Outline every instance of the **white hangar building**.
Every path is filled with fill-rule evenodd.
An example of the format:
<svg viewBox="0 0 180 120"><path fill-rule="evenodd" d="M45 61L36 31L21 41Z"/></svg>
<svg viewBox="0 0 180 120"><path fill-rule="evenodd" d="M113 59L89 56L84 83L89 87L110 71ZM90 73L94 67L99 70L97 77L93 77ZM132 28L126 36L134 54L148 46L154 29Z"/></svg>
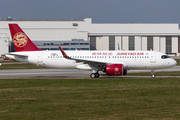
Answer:
<svg viewBox="0 0 180 120"><path fill-rule="evenodd" d="M92 23L92 18L86 18L84 19L70 19L66 20L56 19L23 19L0 19L0 54L6 53L12 51L13 51L12 40L8 26L8 23L17 23L25 32L35 44L38 48L45 50L59 50L57 46L61 46L65 50L75 50L76 48L80 48L83 50L152 50L176 55L179 51L178 48L179 44L178 40L179 34L179 24L140 24L142 23L134 24L116 24Z"/></svg>

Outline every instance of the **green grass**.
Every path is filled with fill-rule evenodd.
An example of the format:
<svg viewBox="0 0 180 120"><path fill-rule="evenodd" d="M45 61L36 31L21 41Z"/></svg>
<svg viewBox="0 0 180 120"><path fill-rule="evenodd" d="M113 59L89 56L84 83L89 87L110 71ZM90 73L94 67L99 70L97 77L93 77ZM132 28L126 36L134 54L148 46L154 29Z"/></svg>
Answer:
<svg viewBox="0 0 180 120"><path fill-rule="evenodd" d="M169 72L155 72L155 75L158 76L180 76L180 71L173 71ZM127 76L151 76L151 71L147 72L143 72L135 73L127 73Z"/></svg>
<svg viewBox="0 0 180 120"><path fill-rule="evenodd" d="M116 79L111 79L31 79L12 79L0 80L0 118L3 119L15 120L18 119L28 119L30 120L35 119L39 120L50 119L80 119L84 120L91 119L119 119L132 120L136 119L140 120L145 119L169 119L180 119L180 79L171 78L165 79L157 79L159 78L151 79L128 79L122 78Z"/></svg>
<svg viewBox="0 0 180 120"><path fill-rule="evenodd" d="M174 59L177 61L177 65L180 65L180 59Z"/></svg>
<svg viewBox="0 0 180 120"><path fill-rule="evenodd" d="M47 69L47 67L44 67L31 64L27 63L22 63L24 64L3 64L0 66L0 70L5 69Z"/></svg>
<svg viewBox="0 0 180 120"><path fill-rule="evenodd" d="M15 61L3 60L4 61L0 61L0 63L16 63L17 62L18 63L20 61Z"/></svg>

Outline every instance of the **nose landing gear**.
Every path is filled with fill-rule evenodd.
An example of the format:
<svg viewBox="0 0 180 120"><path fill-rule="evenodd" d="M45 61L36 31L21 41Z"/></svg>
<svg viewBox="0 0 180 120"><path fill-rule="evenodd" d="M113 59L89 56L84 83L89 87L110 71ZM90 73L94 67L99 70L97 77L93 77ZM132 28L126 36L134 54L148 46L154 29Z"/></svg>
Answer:
<svg viewBox="0 0 180 120"><path fill-rule="evenodd" d="M156 77L155 72L155 70L151 70L151 77L154 78Z"/></svg>

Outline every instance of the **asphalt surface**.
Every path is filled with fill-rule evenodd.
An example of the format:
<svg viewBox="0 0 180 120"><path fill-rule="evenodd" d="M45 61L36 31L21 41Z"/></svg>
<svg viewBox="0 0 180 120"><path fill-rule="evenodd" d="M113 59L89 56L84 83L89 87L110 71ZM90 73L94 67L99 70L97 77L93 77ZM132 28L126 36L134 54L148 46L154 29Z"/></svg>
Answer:
<svg viewBox="0 0 180 120"><path fill-rule="evenodd" d="M90 78L91 71L87 71L75 69L14 69L12 70L0 70L0 79L13 79L13 78L17 79L21 79L42 78L65 78L69 79L78 78L82 79L83 78ZM118 77L125 78L151 78L151 76L110 76L102 75L104 76L100 76L100 78L114 78ZM180 66L175 66L175 67L167 69L164 69L156 70L156 72L165 71L180 71ZM149 70L131 70L127 72L129 73L144 72L152 72ZM156 76L158 79L158 77L162 78L167 77L172 78L180 78L180 76Z"/></svg>

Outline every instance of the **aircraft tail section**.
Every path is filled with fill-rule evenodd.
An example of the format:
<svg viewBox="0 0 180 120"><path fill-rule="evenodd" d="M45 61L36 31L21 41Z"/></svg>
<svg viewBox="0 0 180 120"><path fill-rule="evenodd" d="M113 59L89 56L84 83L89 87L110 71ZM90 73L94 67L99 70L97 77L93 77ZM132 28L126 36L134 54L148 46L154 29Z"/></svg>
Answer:
<svg viewBox="0 0 180 120"><path fill-rule="evenodd" d="M28 51L41 51L41 49L37 48L34 44L29 38L17 24L9 24L9 28L10 30L13 43L15 51L15 52Z"/></svg>

